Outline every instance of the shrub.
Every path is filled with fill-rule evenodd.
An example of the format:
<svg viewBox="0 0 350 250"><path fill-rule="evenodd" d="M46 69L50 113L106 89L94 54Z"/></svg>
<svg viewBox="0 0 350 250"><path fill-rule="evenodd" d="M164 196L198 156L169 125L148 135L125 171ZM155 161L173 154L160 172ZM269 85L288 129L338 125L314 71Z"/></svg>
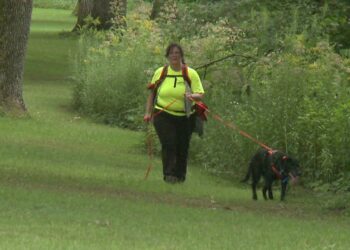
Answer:
<svg viewBox="0 0 350 250"><path fill-rule="evenodd" d="M350 61L338 55L322 35L310 37L307 26L305 30L292 28L301 26L300 21L295 21L276 45L279 49L273 49L268 53L257 53L257 60L245 67L239 67L235 61L226 62L210 70L207 75L210 85L206 98L209 105L214 112L219 114L225 119L233 122L239 127L274 149L279 149L292 155L300 160L303 170L303 177L311 182L319 180L327 183L336 181L343 172L349 172L350 160L349 153L349 146L350 116L348 111L350 95L349 85ZM196 157L208 168L215 172L225 172L230 171L236 176L243 176L250 158L258 146L247 138L241 136L235 131L225 129L221 124L212 120L207 124L206 137L202 142L194 146L200 148ZM248 38L250 44L254 44L253 38L248 35L237 43L243 42ZM246 95L246 86L250 86L252 91L251 95ZM238 48L245 48L238 44ZM348 183L342 183L348 187ZM219 70L220 74L215 73Z"/></svg>
<svg viewBox="0 0 350 250"><path fill-rule="evenodd" d="M112 124L131 129L139 129L142 125L142 118L146 97L146 84L152 76L153 70L160 65L161 58L159 46L161 42L159 31L155 23L148 20L141 12L131 15L128 19L128 30L116 30L105 32L99 32L92 30L83 30L80 42L81 44L81 50L76 60L76 77L77 83L74 94L74 106L81 112L107 124Z"/></svg>

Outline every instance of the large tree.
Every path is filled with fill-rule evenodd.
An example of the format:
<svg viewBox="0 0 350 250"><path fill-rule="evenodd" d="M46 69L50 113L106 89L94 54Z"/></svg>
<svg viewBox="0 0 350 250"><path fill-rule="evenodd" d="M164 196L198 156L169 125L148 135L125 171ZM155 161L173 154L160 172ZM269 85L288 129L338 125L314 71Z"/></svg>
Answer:
<svg viewBox="0 0 350 250"><path fill-rule="evenodd" d="M166 1L167 0L154 0L153 3L152 10L150 18L153 20L157 18L158 16L159 18L159 14Z"/></svg>
<svg viewBox="0 0 350 250"><path fill-rule="evenodd" d="M76 3L75 13L77 16L77 21L75 26L72 31L76 31L81 27L85 25L85 18L87 18L91 14L94 4L94 0L78 0L77 5Z"/></svg>
<svg viewBox="0 0 350 250"><path fill-rule="evenodd" d="M77 7L77 22L73 30L77 30L86 24L86 19L89 15L94 19L99 19L99 24L95 26L99 29L109 29L113 26L118 27L125 25L125 20L127 5L127 0L78 0Z"/></svg>
<svg viewBox="0 0 350 250"><path fill-rule="evenodd" d="M24 65L24 61L26 50L30 27L32 8L32 0L0 0L0 107L2 112L25 112L26 109L22 94L22 84Z"/></svg>

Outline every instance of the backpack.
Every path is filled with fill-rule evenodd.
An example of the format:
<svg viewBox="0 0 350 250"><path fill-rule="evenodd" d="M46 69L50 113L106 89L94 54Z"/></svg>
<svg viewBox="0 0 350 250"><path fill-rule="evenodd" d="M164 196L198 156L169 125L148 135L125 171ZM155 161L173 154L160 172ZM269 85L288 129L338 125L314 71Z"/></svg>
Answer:
<svg viewBox="0 0 350 250"><path fill-rule="evenodd" d="M202 102L198 101L193 107L189 107L189 109L191 109L195 110L196 117L195 118L195 122L194 126L193 131L194 132L201 136L203 135L203 121L207 121L207 115L208 107ZM168 69L169 65L165 65L162 70L161 74L158 80L154 83L149 83L147 87L148 89L153 90L153 104L155 105L157 101L157 92L160 86L167 76L168 77L175 77L175 80L174 85L176 85L176 77L178 77L178 75L168 75ZM187 89L191 90L191 80L189 77L188 71L188 67L185 63L182 66L182 76L185 82L186 88ZM192 106L192 101L189 100L187 103L185 99L185 108L187 104Z"/></svg>
<svg viewBox="0 0 350 250"><path fill-rule="evenodd" d="M178 75L168 75L168 69L169 65L165 65L162 70L161 74L158 80L154 83L149 83L147 87L147 89L153 90L154 94L156 94L161 84L165 79L167 77L178 77ZM191 86L191 80L189 77L188 73L188 69L187 65L183 64L182 67L182 77L183 77L185 82L190 86Z"/></svg>

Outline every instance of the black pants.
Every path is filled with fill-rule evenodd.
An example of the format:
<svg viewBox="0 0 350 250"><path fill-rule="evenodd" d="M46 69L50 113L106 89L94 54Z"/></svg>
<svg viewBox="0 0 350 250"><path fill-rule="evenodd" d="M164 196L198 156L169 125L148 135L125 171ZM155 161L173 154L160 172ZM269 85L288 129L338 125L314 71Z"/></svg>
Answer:
<svg viewBox="0 0 350 250"><path fill-rule="evenodd" d="M189 118L185 116L175 116L165 112L163 112L154 118L154 125L160 141L162 148L162 153L163 173L164 177L168 176L172 176L177 177L179 181L184 181L186 177L187 167L187 162L189 146L190 141L195 119L194 115L190 116Z"/></svg>

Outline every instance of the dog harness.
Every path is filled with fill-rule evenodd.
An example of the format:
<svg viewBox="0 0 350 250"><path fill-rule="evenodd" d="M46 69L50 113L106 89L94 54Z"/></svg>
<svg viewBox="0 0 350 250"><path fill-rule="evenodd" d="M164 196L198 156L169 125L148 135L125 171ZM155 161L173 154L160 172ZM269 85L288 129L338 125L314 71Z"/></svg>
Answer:
<svg viewBox="0 0 350 250"><path fill-rule="evenodd" d="M277 177L279 179L284 183L287 183L288 181L288 176L287 176L283 178L283 170L278 171L278 170L274 163L273 163L271 167L271 168L273 172ZM277 151L278 150L273 150L271 151L272 150L268 151L268 154L271 158ZM283 156L282 159L282 161L284 161L288 159L288 157L287 156Z"/></svg>

